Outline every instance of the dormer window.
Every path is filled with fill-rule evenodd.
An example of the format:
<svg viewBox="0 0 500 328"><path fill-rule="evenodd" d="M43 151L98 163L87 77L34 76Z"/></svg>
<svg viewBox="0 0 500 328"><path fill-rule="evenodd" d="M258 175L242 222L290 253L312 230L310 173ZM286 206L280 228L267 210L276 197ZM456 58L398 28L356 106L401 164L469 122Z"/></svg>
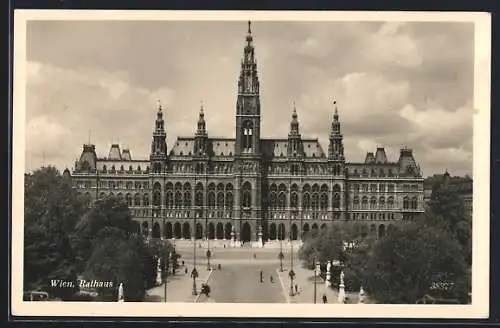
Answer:
<svg viewBox="0 0 500 328"><path fill-rule="evenodd" d="M124 171L124 166L122 165L121 164L120 171Z"/></svg>

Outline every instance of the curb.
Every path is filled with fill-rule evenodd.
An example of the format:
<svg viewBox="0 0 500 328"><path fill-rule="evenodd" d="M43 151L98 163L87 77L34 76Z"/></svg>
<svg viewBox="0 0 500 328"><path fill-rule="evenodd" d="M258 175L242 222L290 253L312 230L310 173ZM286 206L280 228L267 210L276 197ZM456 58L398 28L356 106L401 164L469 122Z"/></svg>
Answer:
<svg viewBox="0 0 500 328"><path fill-rule="evenodd" d="M210 279L212 274L215 270L211 269L207 277L205 282L208 283ZM202 292L198 293L198 294L193 302L196 303L197 303L202 294L200 293Z"/></svg>
<svg viewBox="0 0 500 328"><path fill-rule="evenodd" d="M287 289L286 289L283 281L281 277L279 269L276 269L277 274L280 281L280 282L282 289L283 294L287 303L291 303L291 300L289 295L288 294Z"/></svg>

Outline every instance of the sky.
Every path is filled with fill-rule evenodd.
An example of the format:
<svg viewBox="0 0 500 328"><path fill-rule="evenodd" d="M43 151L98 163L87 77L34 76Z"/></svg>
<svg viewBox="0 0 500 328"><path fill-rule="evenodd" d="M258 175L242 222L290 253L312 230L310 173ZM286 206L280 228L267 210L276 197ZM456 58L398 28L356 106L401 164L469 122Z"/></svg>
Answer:
<svg viewBox="0 0 500 328"><path fill-rule="evenodd" d="M294 103L297 109L302 137L319 138L325 152L333 113L333 100L337 101L347 161L363 161L367 151L374 151L378 145L385 147L390 161L397 161L400 147L412 148L425 177L448 170L452 175L472 175L474 52L474 27L472 23L408 22L289 22L256 21L252 26L260 83L261 105L261 137L287 137ZM158 102L163 103L169 149L178 137L194 135L200 106L203 101L208 134L215 137L234 137L237 82L248 25L245 21L30 21L27 30L26 149L26 171L50 164L61 169L72 168L85 142L95 144L98 156L107 156L112 142L131 149L132 158L145 160L149 155Z"/></svg>

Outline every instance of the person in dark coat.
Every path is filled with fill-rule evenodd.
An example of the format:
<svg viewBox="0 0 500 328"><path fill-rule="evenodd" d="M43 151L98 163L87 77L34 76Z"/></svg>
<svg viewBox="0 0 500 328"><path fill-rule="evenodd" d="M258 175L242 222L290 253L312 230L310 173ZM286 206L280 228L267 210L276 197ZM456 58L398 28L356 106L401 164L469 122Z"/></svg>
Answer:
<svg viewBox="0 0 500 328"><path fill-rule="evenodd" d="M323 302L323 303L327 303L327 298L326 294L323 294L322 298Z"/></svg>

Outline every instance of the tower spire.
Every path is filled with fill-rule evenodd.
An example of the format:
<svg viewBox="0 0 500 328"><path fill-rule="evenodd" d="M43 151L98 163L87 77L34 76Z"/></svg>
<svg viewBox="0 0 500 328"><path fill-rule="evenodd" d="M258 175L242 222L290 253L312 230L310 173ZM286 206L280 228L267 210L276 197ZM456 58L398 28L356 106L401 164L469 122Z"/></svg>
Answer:
<svg viewBox="0 0 500 328"><path fill-rule="evenodd" d="M251 35L251 22L249 19L248 24L248 34Z"/></svg>
<svg viewBox="0 0 500 328"><path fill-rule="evenodd" d="M334 111L333 120L331 124L330 134L329 141L330 139L329 148L329 157L333 159L334 158L342 159L344 155L343 141L343 137L341 133L339 117L338 110L338 105L336 99L333 100Z"/></svg>

